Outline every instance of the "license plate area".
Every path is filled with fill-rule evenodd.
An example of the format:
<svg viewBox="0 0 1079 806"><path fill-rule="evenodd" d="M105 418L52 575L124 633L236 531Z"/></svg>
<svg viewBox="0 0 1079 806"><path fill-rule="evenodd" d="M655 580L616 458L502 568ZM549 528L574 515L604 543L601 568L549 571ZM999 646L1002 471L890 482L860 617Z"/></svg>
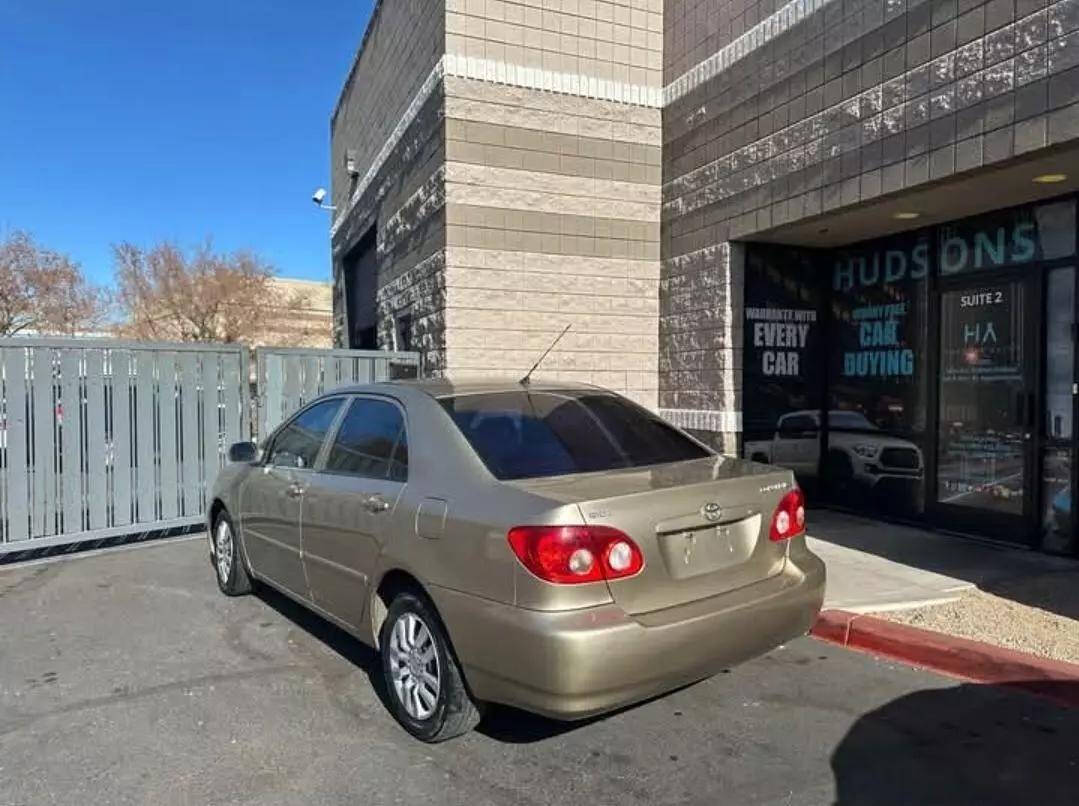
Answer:
<svg viewBox="0 0 1079 806"><path fill-rule="evenodd" d="M658 535L659 548L671 578L683 579L715 572L743 564L753 555L759 537L761 518L760 513L735 521Z"/></svg>

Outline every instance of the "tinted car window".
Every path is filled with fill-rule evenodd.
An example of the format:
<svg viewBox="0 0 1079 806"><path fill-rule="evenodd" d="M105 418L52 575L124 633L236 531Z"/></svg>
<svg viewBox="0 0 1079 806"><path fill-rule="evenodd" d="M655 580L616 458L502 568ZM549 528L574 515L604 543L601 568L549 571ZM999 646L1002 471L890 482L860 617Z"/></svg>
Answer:
<svg viewBox="0 0 1079 806"><path fill-rule="evenodd" d="M341 405L341 399L337 398L320 402L305 410L282 428L275 438L270 453L270 464L284 464L285 454L289 454L301 460L303 467L310 467L314 464L323 441Z"/></svg>
<svg viewBox="0 0 1079 806"><path fill-rule="evenodd" d="M779 428L781 435L788 436L802 436L805 432L817 430L817 420L811 415L791 415L784 418L780 421Z"/></svg>
<svg viewBox="0 0 1079 806"><path fill-rule="evenodd" d="M873 424L860 412L833 411L829 413L829 424L831 428L838 429L847 429L880 430Z"/></svg>
<svg viewBox="0 0 1079 806"><path fill-rule="evenodd" d="M702 458L711 453L641 407L615 395L584 391L523 391L445 397L439 401L492 474L502 480L599 471Z"/></svg>
<svg viewBox="0 0 1079 806"><path fill-rule="evenodd" d="M407 476L407 450L404 421L399 408L389 402L369 399L358 399L353 401L341 424L330 450L325 467L327 471L381 479L405 480Z"/></svg>

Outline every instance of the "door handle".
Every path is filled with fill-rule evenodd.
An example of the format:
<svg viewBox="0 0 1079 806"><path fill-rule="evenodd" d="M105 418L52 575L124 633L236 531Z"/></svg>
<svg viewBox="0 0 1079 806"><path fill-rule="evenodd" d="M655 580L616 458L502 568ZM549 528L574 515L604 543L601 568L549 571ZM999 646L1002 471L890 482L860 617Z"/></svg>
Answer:
<svg viewBox="0 0 1079 806"><path fill-rule="evenodd" d="M365 509L373 514L377 514L385 511L389 509L390 503L384 499L381 495L373 494L366 499L364 503Z"/></svg>
<svg viewBox="0 0 1079 806"><path fill-rule="evenodd" d="M288 497L296 499L301 497L305 491L305 487L297 482L291 482L286 488L285 492Z"/></svg>

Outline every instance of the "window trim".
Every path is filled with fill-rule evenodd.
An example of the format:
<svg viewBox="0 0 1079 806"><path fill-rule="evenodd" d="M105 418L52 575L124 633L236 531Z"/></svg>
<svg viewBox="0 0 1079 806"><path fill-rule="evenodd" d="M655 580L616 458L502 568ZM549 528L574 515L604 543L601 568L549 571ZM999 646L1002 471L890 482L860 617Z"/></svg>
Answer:
<svg viewBox="0 0 1079 806"><path fill-rule="evenodd" d="M272 463L273 447L283 431L309 410L322 403L334 400L346 401L349 395L331 393L314 398L298 410L290 417L277 426L267 439L259 465L265 468L271 468L278 467ZM322 460L328 436L335 433L345 407L341 406L335 414L326 432L315 458L315 462L308 467L291 469L313 470L319 466Z"/></svg>
<svg viewBox="0 0 1079 806"><path fill-rule="evenodd" d="M411 461L407 437L410 430L407 409L397 398L387 395L368 393L358 393L345 396L347 401L335 419L332 430L324 442L316 464L312 467L315 472L329 475L380 482L389 482L404 485L408 483L408 465L407 461L405 480L397 480L389 477L389 470L393 463L393 458L400 444L401 435L399 431L391 450L390 461L386 476L382 478L362 475L351 472L327 469L326 465L331 447L335 442L341 427L353 403L359 400L369 400L389 403L397 407L402 417L402 427L406 436L406 459Z"/></svg>

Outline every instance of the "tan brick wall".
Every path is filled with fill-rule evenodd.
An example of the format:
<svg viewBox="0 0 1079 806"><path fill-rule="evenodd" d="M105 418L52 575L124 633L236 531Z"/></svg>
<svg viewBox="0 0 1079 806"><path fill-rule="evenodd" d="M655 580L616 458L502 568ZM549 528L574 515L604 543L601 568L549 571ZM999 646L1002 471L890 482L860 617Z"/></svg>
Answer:
<svg viewBox="0 0 1079 806"><path fill-rule="evenodd" d="M333 312L331 283L289 278L275 277L270 284L281 301L281 308L267 313L267 330L260 339L260 344L320 348L328 348L333 345L332 336Z"/></svg>
<svg viewBox="0 0 1079 806"><path fill-rule="evenodd" d="M397 120L403 107L424 109L413 124L406 113L395 125L400 139L385 166L365 163L373 148L363 148L363 169L375 178L355 190L348 212L339 213L333 234L338 260L371 223L379 226L379 328L402 306L414 308L435 346L425 352L429 371L457 377L494 374L520 378L568 323L573 328L546 360L539 375L591 382L621 391L655 409L657 400L661 180L662 0L445 0L444 51L415 97L398 97L376 114L381 138L384 118ZM340 119L359 124L390 78L381 74L348 90ZM419 118L430 117L445 148L415 157ZM379 37L399 36L401 19L383 10L386 23ZM440 244L428 237L435 218L445 234ZM426 42L429 25L418 20L415 37Z"/></svg>
<svg viewBox="0 0 1079 806"><path fill-rule="evenodd" d="M454 56L486 60L490 62L642 86L662 86L662 0L523 0L517 3L498 0L447 0L446 29L446 52Z"/></svg>
<svg viewBox="0 0 1079 806"><path fill-rule="evenodd" d="M455 377L493 374L514 379L523 375L568 323L572 328L547 358L537 376L594 383L623 392L651 408L657 405L660 167L659 110L446 77L446 374Z"/></svg>

